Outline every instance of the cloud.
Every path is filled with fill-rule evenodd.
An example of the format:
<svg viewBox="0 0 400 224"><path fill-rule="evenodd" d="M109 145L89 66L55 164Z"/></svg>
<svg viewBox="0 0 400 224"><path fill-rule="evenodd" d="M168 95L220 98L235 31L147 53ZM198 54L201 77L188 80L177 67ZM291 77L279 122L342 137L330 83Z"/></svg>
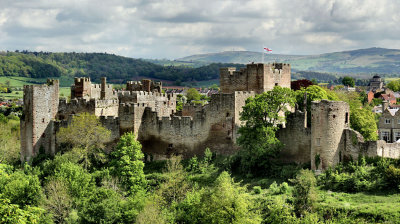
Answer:
<svg viewBox="0 0 400 224"><path fill-rule="evenodd" d="M389 48L400 48L397 40L400 33L399 23L400 19L400 4L395 0L272 0L267 1L251 0L226 0L222 1L206 0L198 1L176 0L121 0L109 1L87 0L1 0L0 5L0 50L11 50L20 49L51 51L106 52L132 57L155 58L176 58L194 54L214 52L233 49L260 51L263 45L274 48L274 52L289 54L313 54L377 46Z"/></svg>

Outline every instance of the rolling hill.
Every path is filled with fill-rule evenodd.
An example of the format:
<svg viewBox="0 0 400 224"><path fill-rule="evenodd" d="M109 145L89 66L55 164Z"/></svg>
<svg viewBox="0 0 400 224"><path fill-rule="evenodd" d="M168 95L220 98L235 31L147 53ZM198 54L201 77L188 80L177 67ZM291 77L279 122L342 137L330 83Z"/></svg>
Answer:
<svg viewBox="0 0 400 224"><path fill-rule="evenodd" d="M400 50L396 49L374 48L369 48L367 49L363 49L330 53L315 55L295 55L265 54L264 57L264 62L271 62L276 61L280 62L291 63L294 70L301 71L310 71L334 73L375 73L400 74ZM257 62L261 61L262 57L260 52L240 51L227 51L225 52L195 55L177 59L175 61L183 62L200 63L206 64L207 63L238 63L245 64L252 61Z"/></svg>
<svg viewBox="0 0 400 224"><path fill-rule="evenodd" d="M155 64L145 60L125 57L112 54L100 53L62 53L40 52L32 52L24 51L22 52L0 52L0 77L6 76L9 77L20 77L40 79L51 77L55 78L64 77L68 77L71 81L73 77L90 77L94 82L99 82L100 77L107 77L110 82L115 83L123 83L128 80L139 80L143 78L149 78L169 82L194 82L212 80L219 78L219 67L243 67L244 65L233 64L213 63L199 67L183 66L166 66Z"/></svg>

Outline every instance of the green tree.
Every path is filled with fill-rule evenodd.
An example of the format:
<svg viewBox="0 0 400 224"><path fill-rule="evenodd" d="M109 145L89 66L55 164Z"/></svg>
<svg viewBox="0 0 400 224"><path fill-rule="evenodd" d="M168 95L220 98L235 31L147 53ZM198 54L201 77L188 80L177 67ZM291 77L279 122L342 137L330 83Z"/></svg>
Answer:
<svg viewBox="0 0 400 224"><path fill-rule="evenodd" d="M304 110L304 96L306 92L307 98L307 103L306 101L307 107L307 111L310 112L311 106L311 102L314 101L325 99L330 100L339 100L339 99L335 93L335 92L324 89L322 87L315 85L311 85L310 87L304 88L295 92L296 100L298 105L301 110Z"/></svg>
<svg viewBox="0 0 400 224"><path fill-rule="evenodd" d="M19 162L20 156L20 128L18 120L8 119L7 117L0 113L0 163L15 164Z"/></svg>
<svg viewBox="0 0 400 224"><path fill-rule="evenodd" d="M190 190L190 186L187 180L187 174L184 169L181 163L182 159L180 156L173 156L167 161L165 173L165 182L161 184L157 192L157 193L162 199L161 203L165 206L166 205L171 205L172 203L176 203L184 199L186 194Z"/></svg>
<svg viewBox="0 0 400 224"><path fill-rule="evenodd" d="M186 94L188 102L189 101L195 100L197 100L195 101L200 100L201 96L201 95L195 88L191 88L187 90L187 94Z"/></svg>
<svg viewBox="0 0 400 224"><path fill-rule="evenodd" d="M309 170L301 170L295 179L291 180L294 185L293 193L294 201L294 206L296 211L299 215L312 212L317 198L316 187L316 179L313 172Z"/></svg>
<svg viewBox="0 0 400 224"><path fill-rule="evenodd" d="M56 167L55 172L54 178L61 181L65 183L68 189L69 196L72 196L75 202L89 194L93 190L94 186L91 175L84 169L80 166L71 162L62 163L59 167Z"/></svg>
<svg viewBox="0 0 400 224"><path fill-rule="evenodd" d="M110 140L111 132L107 129L102 126L99 120L95 115L87 113L83 113L76 116L74 116L70 125L67 127L60 128L59 132L57 133L57 137L60 143L68 145L73 148L79 148L83 150L77 150L82 158L85 169L88 169L92 164L91 160L96 161L104 161L105 157L103 152L104 144L105 143Z"/></svg>
<svg viewBox="0 0 400 224"><path fill-rule="evenodd" d="M234 182L227 172L222 172L211 188L206 190L204 189L198 191L194 191L188 194L184 201L178 206L178 223L213 223L217 224L230 223L261 223L261 217L255 209L255 205L246 191L246 187L241 187L240 184Z"/></svg>
<svg viewBox="0 0 400 224"><path fill-rule="evenodd" d="M342 79L342 83L345 87L346 86L354 87L355 85L355 81L352 77L346 76Z"/></svg>
<svg viewBox="0 0 400 224"><path fill-rule="evenodd" d="M283 123L285 120L285 116L289 108L294 106L295 99L292 91L288 88L276 86L273 90L248 98L241 114L240 120L244 122L244 125L240 127L239 131L240 137L236 140L241 147L239 153L242 167L242 171L249 172L252 167L257 169L253 171L259 170L256 166L268 163L268 158L275 157L280 148L280 143L275 134L278 129L277 124Z"/></svg>
<svg viewBox="0 0 400 224"><path fill-rule="evenodd" d="M72 200L68 193L68 189L65 183L61 180L51 179L45 187L45 192L47 197L44 203L45 208L52 214L53 220L57 223L64 223L69 214L71 210L72 204Z"/></svg>
<svg viewBox="0 0 400 224"><path fill-rule="evenodd" d="M80 202L78 213L81 223L123 223L123 205L124 201L120 195L116 192L111 189L101 187L97 188L88 195L88 197L83 198ZM131 224L133 221L131 219Z"/></svg>
<svg viewBox="0 0 400 224"><path fill-rule="evenodd" d="M38 176L33 174L25 174L23 170L19 170L13 171L11 166L0 164L0 198L9 199L11 204L16 204L22 207L29 206L36 206L40 203L43 198L42 190ZM26 169L30 169L27 166Z"/></svg>
<svg viewBox="0 0 400 224"><path fill-rule="evenodd" d="M390 81L387 85L387 87L393 91L398 92L396 91L400 91L400 79L398 79L396 80Z"/></svg>
<svg viewBox="0 0 400 224"><path fill-rule="evenodd" d="M43 224L48 223L52 223L51 221L51 217L49 217L44 209L37 207L26 206L23 210L18 205L14 204L11 204L9 200L0 198L0 223L4 224L29 223L39 223Z"/></svg>
<svg viewBox="0 0 400 224"><path fill-rule="evenodd" d="M355 108L351 110L350 116L350 120L351 128L361 133L363 137L367 140L377 140L378 138L377 129L377 125L375 121L375 116L373 112L366 108L361 109L359 108Z"/></svg>
<svg viewBox="0 0 400 224"><path fill-rule="evenodd" d="M220 90L220 88L217 84L213 84L208 88L211 89L216 90Z"/></svg>
<svg viewBox="0 0 400 224"><path fill-rule="evenodd" d="M131 132L129 132L122 135L116 147L116 150L111 153L111 160L110 164L112 172L133 194L146 188L147 184L144 172L143 173L144 164L143 160L145 156L141 150L142 146L141 146L140 142L135 139L135 135Z"/></svg>
<svg viewBox="0 0 400 224"><path fill-rule="evenodd" d="M162 213L160 204L158 203L159 199L157 196L152 196L146 203L143 209L138 215L136 219L136 223L141 224L145 224L152 223L163 224L168 222L166 220Z"/></svg>

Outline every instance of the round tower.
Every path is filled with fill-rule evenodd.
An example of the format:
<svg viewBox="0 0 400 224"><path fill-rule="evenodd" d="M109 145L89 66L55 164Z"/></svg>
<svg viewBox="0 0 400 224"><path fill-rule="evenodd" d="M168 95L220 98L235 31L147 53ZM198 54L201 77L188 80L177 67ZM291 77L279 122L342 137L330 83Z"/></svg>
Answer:
<svg viewBox="0 0 400 224"><path fill-rule="evenodd" d="M311 108L311 168L314 170L325 169L336 164L340 161L340 143L342 135L344 129L349 127L349 106L346 102L340 101L334 101L323 100L319 101L313 101Z"/></svg>

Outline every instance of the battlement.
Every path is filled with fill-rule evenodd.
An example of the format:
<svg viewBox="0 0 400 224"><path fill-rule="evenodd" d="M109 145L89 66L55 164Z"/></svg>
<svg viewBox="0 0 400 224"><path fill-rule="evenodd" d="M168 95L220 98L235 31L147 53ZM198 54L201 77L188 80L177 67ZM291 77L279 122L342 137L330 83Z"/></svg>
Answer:
<svg viewBox="0 0 400 224"><path fill-rule="evenodd" d="M119 104L119 113L127 114L131 114L135 113L136 110L141 108L144 109L148 107L149 107L148 103L123 103Z"/></svg>
<svg viewBox="0 0 400 224"><path fill-rule="evenodd" d="M153 92L157 92L161 93L162 87L162 83L158 81L158 82L146 79L141 80L143 81L128 81L126 84L126 90L131 91L138 91Z"/></svg>
<svg viewBox="0 0 400 224"><path fill-rule="evenodd" d="M101 123L114 123L118 122L119 118L115 116L99 116L99 119Z"/></svg>
<svg viewBox="0 0 400 224"><path fill-rule="evenodd" d="M59 80L53 79L47 79L46 85L47 84L48 86L52 85L56 85L59 86Z"/></svg>
<svg viewBox="0 0 400 224"><path fill-rule="evenodd" d="M253 91L235 91L235 95L253 95L256 93Z"/></svg>
<svg viewBox="0 0 400 224"><path fill-rule="evenodd" d="M238 72L236 69L231 67L227 68L220 68L220 77L221 93L232 93L236 91L254 91L259 94L270 90L274 88L274 86L280 86L290 88L291 71L290 64L280 63L272 63L268 64L257 63L247 64L245 68L241 68Z"/></svg>
<svg viewBox="0 0 400 224"><path fill-rule="evenodd" d="M75 77L74 79L74 83L76 84L80 84L86 82L91 82L90 77Z"/></svg>

